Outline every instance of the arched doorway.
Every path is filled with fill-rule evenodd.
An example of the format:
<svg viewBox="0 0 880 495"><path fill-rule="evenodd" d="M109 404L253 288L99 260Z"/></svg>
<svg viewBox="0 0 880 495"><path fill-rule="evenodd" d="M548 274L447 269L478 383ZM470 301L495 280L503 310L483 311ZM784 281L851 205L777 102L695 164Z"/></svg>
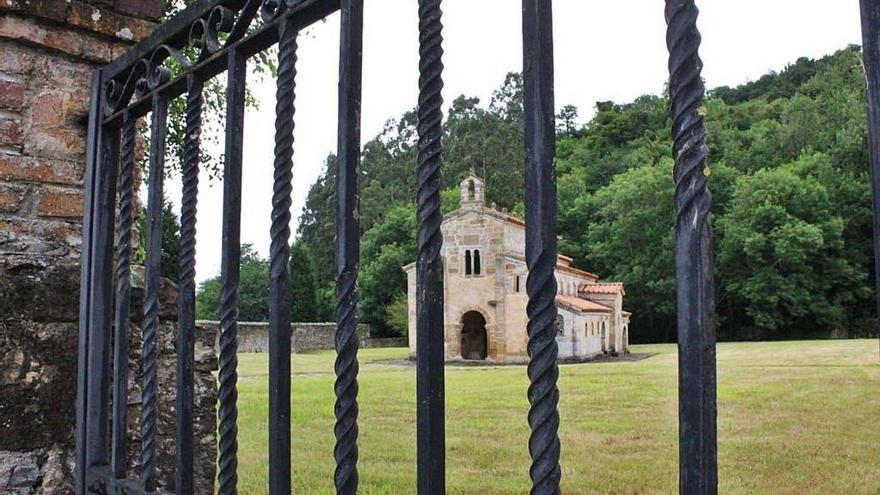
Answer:
<svg viewBox="0 0 880 495"><path fill-rule="evenodd" d="M461 345L461 358L468 360L484 360L487 356L488 347L487 342L486 319L482 314L476 311L469 311L462 316Z"/></svg>

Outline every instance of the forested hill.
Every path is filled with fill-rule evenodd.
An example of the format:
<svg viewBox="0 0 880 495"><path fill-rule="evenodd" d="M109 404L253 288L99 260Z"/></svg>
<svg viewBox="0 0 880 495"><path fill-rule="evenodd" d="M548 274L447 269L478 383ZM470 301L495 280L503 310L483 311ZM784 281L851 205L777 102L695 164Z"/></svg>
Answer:
<svg viewBox="0 0 880 495"><path fill-rule="evenodd" d="M859 47L849 47L820 60L801 59L786 68L735 88L721 87L709 91L707 102L716 256L718 322L721 339L786 338L865 334L873 329L871 223L863 76ZM594 116L584 127L576 124L577 108L565 107L558 119L558 184L560 251L574 257L577 266L627 284L627 308L634 313L632 341L674 341L673 191L670 128L666 96L645 95L630 103L598 102ZM406 332L405 279L401 266L415 260L415 205L416 119L412 111L393 121L364 147L361 177L362 260L361 265L361 317L382 334ZM478 99L462 96L454 101L445 125L445 211L457 207L456 183L471 169L487 180L487 201L522 212L522 88L520 76L511 73L485 106ZM327 159L326 173L312 186L301 218L300 237L315 257L325 303L330 305L335 267L332 247L334 234L334 158Z"/></svg>

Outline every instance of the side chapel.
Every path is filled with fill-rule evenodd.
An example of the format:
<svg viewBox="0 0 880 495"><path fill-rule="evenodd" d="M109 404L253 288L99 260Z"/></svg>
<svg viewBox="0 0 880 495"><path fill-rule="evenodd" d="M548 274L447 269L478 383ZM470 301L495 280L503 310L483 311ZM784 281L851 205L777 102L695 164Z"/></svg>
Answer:
<svg viewBox="0 0 880 495"><path fill-rule="evenodd" d="M445 216L441 228L443 236L445 351L447 361L462 360L485 360L498 363L527 362L527 324L526 303L525 222L509 213L485 206L485 183L479 178L471 174L460 183L461 207ZM623 310L624 286L618 282L599 282L597 275L571 267L572 258L560 254L556 265L557 291L557 339L560 360L586 360L604 354L628 353L630 312ZM408 279L409 350L414 358L416 350L416 264L412 263L403 267Z"/></svg>

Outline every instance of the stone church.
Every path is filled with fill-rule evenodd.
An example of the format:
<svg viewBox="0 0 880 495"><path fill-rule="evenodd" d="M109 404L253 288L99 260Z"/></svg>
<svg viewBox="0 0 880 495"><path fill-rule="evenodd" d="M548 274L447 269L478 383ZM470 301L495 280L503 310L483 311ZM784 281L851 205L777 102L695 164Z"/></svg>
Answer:
<svg viewBox="0 0 880 495"><path fill-rule="evenodd" d="M525 225L523 220L485 204L485 183L471 174L460 183L461 207L446 215L442 224L443 233L445 348L447 361L460 360L484 360L494 362L528 362L527 343ZM557 322L559 358L565 360L586 360L602 354L628 353L629 312L623 310L624 286L618 282L599 282L597 275L571 267L571 258L559 254L556 269L558 291L556 299L558 312ZM408 280L409 340L410 356L416 356L416 265L412 263L404 267Z"/></svg>

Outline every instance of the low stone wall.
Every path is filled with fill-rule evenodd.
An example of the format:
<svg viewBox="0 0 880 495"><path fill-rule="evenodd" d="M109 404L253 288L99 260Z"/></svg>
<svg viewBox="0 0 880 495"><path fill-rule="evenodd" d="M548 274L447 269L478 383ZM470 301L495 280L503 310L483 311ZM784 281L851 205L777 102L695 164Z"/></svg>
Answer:
<svg viewBox="0 0 880 495"><path fill-rule="evenodd" d="M330 349L335 349L335 339L336 323L331 322L327 323L291 323L291 344L292 352L299 353L315 350ZM238 353L261 353L268 352L269 348L268 338L269 332L269 324L265 322L238 322ZM368 324L359 324L358 329L358 338L362 345L369 340L370 330ZM219 339L219 321L199 321L198 325L216 332Z"/></svg>
<svg viewBox="0 0 880 495"><path fill-rule="evenodd" d="M371 338L361 342L361 348L396 348L400 347L403 348L408 347L408 340L405 336L401 338Z"/></svg>

